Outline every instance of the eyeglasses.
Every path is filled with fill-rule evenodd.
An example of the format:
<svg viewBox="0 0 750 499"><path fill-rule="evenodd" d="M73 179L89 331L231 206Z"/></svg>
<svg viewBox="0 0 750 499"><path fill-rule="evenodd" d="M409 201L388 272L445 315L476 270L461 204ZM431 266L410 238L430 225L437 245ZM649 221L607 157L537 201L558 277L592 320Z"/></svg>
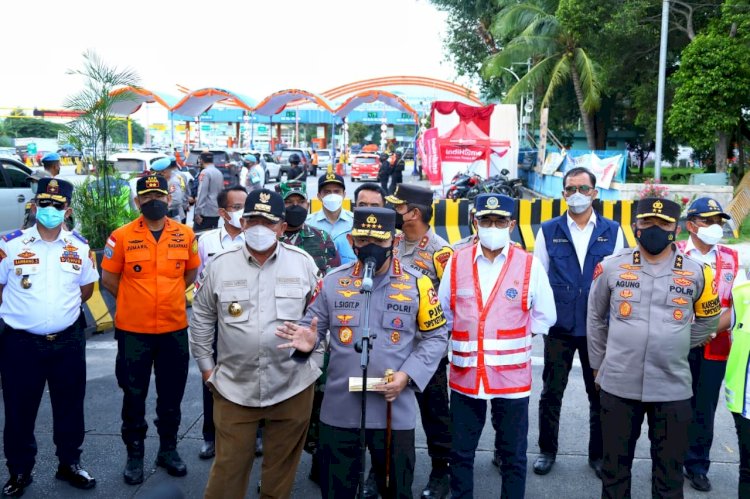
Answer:
<svg viewBox="0 0 750 499"><path fill-rule="evenodd" d="M588 195L594 188L590 186L586 185L581 185L583 186L566 186L564 189L567 194L573 194L577 192L579 192L585 195Z"/></svg>
<svg viewBox="0 0 750 499"><path fill-rule="evenodd" d="M59 201L55 201L50 199L45 199L41 200L37 200L37 206L41 208L45 208L51 206L60 211L65 209L65 203Z"/></svg>
<svg viewBox="0 0 750 499"><path fill-rule="evenodd" d="M509 218L495 218L491 219L487 218L481 218L477 220L479 226L483 228L497 227L498 228L506 228L510 225L511 221Z"/></svg>

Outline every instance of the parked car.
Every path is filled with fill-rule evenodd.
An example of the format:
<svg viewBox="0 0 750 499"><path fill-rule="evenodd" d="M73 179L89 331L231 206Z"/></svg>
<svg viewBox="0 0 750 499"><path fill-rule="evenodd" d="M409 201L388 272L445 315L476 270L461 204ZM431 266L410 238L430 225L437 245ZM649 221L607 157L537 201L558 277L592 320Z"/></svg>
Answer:
<svg viewBox="0 0 750 499"><path fill-rule="evenodd" d="M107 160L113 163L116 170L121 173L132 173L139 174L149 170L152 164L157 160L168 156L162 153L142 152L125 152L111 155Z"/></svg>
<svg viewBox="0 0 750 499"><path fill-rule="evenodd" d="M318 155L318 166L324 173L327 169L327 168L333 164L332 159L331 151L327 149L320 149L316 151Z"/></svg>
<svg viewBox="0 0 750 499"><path fill-rule="evenodd" d="M224 187L239 185L239 177L242 163L232 160L232 153L225 150L210 150L214 156L214 165L221 171L224 178ZM189 170L193 177L198 178L199 174L198 159L203 150L198 149L194 149L189 152L188 156L185 160L185 165Z"/></svg>
<svg viewBox="0 0 750 499"><path fill-rule="evenodd" d="M303 149L298 149L289 148L277 151L276 150L275 161L279 166L279 173L276 178L279 182L283 173L289 175L290 169L288 158L293 154L298 154L301 159L301 166L310 172L311 166L311 158L309 153Z"/></svg>
<svg viewBox="0 0 750 499"><path fill-rule="evenodd" d="M33 172L22 163L14 159L0 156L0 236L21 228L23 224L26 205L34 196L30 186L29 176Z"/></svg>
<svg viewBox="0 0 750 499"><path fill-rule="evenodd" d="M354 156L351 161L351 177L352 181L362 181L377 180L380 166L379 158L377 154L362 153Z"/></svg>
<svg viewBox="0 0 750 499"><path fill-rule="evenodd" d="M62 157L78 158L82 158L82 153L76 148L70 144L65 144L58 149L57 153Z"/></svg>
<svg viewBox="0 0 750 499"><path fill-rule="evenodd" d="M19 162L23 162L22 158L17 154L16 148L12 147L0 147L0 157L4 157L8 158L13 159Z"/></svg>
<svg viewBox="0 0 750 499"><path fill-rule="evenodd" d="M280 178L279 168L280 167L273 155L269 152L263 152L256 150L239 151L240 158L243 158L247 154L253 154L262 165L265 165L265 184Z"/></svg>

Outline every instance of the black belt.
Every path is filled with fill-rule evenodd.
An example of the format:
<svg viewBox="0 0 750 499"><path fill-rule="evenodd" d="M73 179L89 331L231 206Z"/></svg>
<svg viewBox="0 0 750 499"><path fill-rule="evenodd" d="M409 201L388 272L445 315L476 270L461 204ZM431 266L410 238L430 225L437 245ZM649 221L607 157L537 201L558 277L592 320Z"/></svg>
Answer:
<svg viewBox="0 0 750 499"><path fill-rule="evenodd" d="M6 328L5 332L22 334L31 337L40 341L53 342L60 338L61 336L75 331L78 320L77 318L72 325L65 329L61 331L55 333L45 334L39 334L28 332L30 331L16 329L11 327L6 324Z"/></svg>

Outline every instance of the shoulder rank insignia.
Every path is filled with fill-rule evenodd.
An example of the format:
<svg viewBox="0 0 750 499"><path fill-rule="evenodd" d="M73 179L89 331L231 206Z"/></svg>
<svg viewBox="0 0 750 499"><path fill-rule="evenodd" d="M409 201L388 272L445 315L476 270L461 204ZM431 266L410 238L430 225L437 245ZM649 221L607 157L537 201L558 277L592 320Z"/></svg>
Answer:
<svg viewBox="0 0 750 499"><path fill-rule="evenodd" d="M78 232L74 230L73 232L72 230L72 235L81 241L86 244L88 244L88 240L82 235Z"/></svg>
<svg viewBox="0 0 750 499"><path fill-rule="evenodd" d="M682 269L683 267L683 256L678 254L679 255L676 255L674 266L675 269Z"/></svg>
<svg viewBox="0 0 750 499"><path fill-rule="evenodd" d="M428 235L425 235L420 241L418 245L418 248L422 249L426 247L429 242L429 238Z"/></svg>
<svg viewBox="0 0 750 499"><path fill-rule="evenodd" d="M22 235L24 233L20 230L16 230L3 236L2 239L6 242L8 242Z"/></svg>
<svg viewBox="0 0 750 499"><path fill-rule="evenodd" d="M632 260L633 265L641 265L641 255L639 250L637 250L633 252L633 262Z"/></svg>

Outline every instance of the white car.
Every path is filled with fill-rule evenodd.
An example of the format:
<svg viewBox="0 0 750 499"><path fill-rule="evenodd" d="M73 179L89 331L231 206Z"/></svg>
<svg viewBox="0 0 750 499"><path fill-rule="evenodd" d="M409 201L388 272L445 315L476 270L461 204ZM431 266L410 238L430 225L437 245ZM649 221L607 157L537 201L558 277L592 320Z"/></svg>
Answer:
<svg viewBox="0 0 750 499"><path fill-rule="evenodd" d="M18 229L23 226L26 205L34 196L28 179L32 171L19 161L13 159L0 156L0 236Z"/></svg>
<svg viewBox="0 0 750 499"><path fill-rule="evenodd" d="M265 184L275 181L279 178L279 173L280 165L275 160L272 154L268 152L263 152L256 150L250 150L248 151L242 151L239 153L243 156L246 154L252 154L261 159L260 163L265 166ZM241 182L242 180L242 173L241 175Z"/></svg>

